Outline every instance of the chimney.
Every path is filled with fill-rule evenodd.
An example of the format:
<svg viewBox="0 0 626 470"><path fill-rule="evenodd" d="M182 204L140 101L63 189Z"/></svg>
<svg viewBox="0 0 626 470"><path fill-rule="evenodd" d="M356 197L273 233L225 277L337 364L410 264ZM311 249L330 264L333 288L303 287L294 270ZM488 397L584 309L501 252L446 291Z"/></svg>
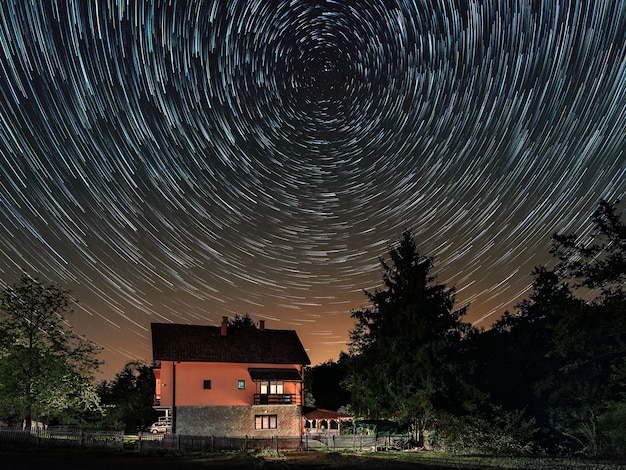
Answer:
<svg viewBox="0 0 626 470"><path fill-rule="evenodd" d="M265 320L260 320L259 323L259 328L260 330L264 330L265 328Z"/></svg>
<svg viewBox="0 0 626 470"><path fill-rule="evenodd" d="M221 329L221 336L223 337L227 336L228 321L228 317L227 316L223 316L222 318Z"/></svg>

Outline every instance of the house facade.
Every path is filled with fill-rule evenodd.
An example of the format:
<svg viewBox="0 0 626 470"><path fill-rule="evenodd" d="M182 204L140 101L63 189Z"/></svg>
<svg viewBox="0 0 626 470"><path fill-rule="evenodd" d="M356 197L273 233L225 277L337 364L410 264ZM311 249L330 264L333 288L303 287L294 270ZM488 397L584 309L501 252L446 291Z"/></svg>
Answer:
<svg viewBox="0 0 626 470"><path fill-rule="evenodd" d="M153 354L156 380L155 407L172 421L172 432L184 435L247 436L255 437L282 436L300 436L302 431L302 407L304 399L304 368L310 361L295 331L266 329L262 320L259 328L241 328L230 331L227 325L228 320L225 316L220 327L155 323L151 325Z"/></svg>

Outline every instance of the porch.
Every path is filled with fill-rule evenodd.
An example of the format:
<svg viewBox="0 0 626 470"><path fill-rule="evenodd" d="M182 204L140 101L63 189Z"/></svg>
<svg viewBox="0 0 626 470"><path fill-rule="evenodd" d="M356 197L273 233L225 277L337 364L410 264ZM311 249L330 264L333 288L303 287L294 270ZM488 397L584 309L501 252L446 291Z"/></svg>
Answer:
<svg viewBox="0 0 626 470"><path fill-rule="evenodd" d="M251 379L256 384L256 390L253 401L253 405L302 405L303 401L303 379L301 374L296 368L250 368L249 372Z"/></svg>

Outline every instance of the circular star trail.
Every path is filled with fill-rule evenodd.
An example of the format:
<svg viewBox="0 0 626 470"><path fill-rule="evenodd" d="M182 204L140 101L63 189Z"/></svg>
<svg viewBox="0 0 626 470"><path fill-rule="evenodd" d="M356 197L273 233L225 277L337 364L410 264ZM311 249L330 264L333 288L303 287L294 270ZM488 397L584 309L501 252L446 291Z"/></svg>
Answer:
<svg viewBox="0 0 626 470"><path fill-rule="evenodd" d="M70 319L77 330L100 343L114 372L129 358L150 358L149 322L217 323L222 315L245 314L271 320L267 327L297 329L315 364L345 348L351 310L367 303L362 291L380 285L378 258L410 228L422 253L434 256L438 281L457 287L459 305L470 303L468 319L483 327L527 295L532 267L550 262L549 237L557 231L590 233L590 215L600 199L621 200L626 190L626 3L613 1L364 1L166 1L28 2L10 0L0 3L0 272L3 283L15 282L22 270L72 290L80 302Z"/></svg>

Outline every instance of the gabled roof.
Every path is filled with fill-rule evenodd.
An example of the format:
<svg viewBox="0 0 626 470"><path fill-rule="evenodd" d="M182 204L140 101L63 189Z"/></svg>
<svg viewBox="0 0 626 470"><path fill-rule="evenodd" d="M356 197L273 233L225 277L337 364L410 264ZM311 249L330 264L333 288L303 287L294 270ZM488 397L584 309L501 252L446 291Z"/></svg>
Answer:
<svg viewBox="0 0 626 470"><path fill-rule="evenodd" d="M229 330L227 336L221 336L221 327L194 325L151 323L153 360L160 361L233 362L237 363L282 364L310 364L310 360L295 331L291 330L283 330L248 328Z"/></svg>

